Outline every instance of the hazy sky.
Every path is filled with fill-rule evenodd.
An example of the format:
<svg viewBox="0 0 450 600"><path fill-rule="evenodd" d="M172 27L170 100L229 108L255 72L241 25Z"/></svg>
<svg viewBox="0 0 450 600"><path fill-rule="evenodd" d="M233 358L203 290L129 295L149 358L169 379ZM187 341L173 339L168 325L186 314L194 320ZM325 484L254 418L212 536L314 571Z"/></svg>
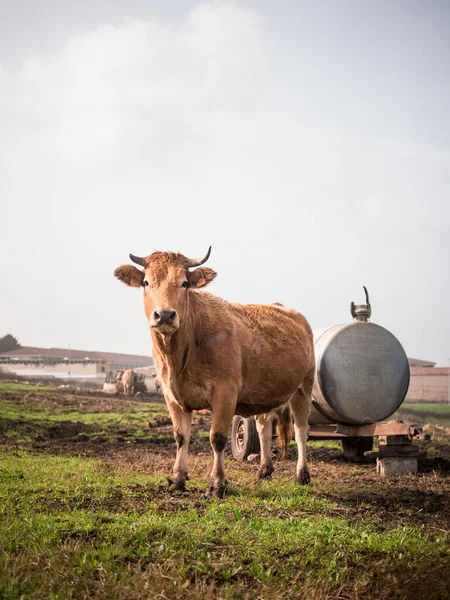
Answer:
<svg viewBox="0 0 450 600"><path fill-rule="evenodd" d="M0 2L0 253L1 259L0 334L13 333L23 345L54 346L139 353L150 352L150 338L143 310L141 291L125 287L113 277L114 268L128 261L128 252L144 256L159 248L198 257L212 244L211 266L220 274L209 290L234 302L281 302L304 312L314 328L350 321L349 303L363 301L363 284L370 290L374 321L388 328L399 338L409 356L445 363L450 355L450 5L449 1L379 0L321 0L209 2L132 0L84 0L74 3L55 0Z"/></svg>

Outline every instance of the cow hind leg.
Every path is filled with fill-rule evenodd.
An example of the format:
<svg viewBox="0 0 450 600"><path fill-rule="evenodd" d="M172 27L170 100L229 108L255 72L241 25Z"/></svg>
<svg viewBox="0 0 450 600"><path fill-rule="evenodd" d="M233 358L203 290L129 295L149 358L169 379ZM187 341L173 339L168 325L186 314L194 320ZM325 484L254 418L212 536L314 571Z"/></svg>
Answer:
<svg viewBox="0 0 450 600"><path fill-rule="evenodd" d="M259 435L261 452L261 457L259 473L259 478L270 478L274 470L272 459L272 439L274 415L272 411L269 413L261 414L256 417L256 422L257 430Z"/></svg>
<svg viewBox="0 0 450 600"><path fill-rule="evenodd" d="M290 403L294 419L295 438L298 449L298 459L296 473L297 482L301 485L305 485L310 483L310 475L307 461L306 450L306 445L309 427L308 422L311 406L311 395L314 378L314 370L306 376L302 385L295 393L291 399Z"/></svg>
<svg viewBox="0 0 450 600"><path fill-rule="evenodd" d="M187 480L189 479L188 474L188 449L190 440L192 413L185 413L177 404L167 402L174 429L174 436L177 447L177 451L175 463L173 469L173 476L168 478L169 486L173 487L177 490L185 490Z"/></svg>

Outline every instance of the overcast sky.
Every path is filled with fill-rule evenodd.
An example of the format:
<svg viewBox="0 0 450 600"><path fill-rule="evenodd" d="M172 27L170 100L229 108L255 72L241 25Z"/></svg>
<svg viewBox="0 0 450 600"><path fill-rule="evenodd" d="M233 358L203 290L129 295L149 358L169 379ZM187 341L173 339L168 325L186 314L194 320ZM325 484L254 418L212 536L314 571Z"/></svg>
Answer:
<svg viewBox="0 0 450 600"><path fill-rule="evenodd" d="M82 0L72 3L55 0L18 0L0 3L0 255L1 267L0 334L13 333L22 344L149 354L150 340L139 290L127 288L113 277L114 268L128 261L128 252L143 256L155 250L178 250L189 256L201 255L212 245L210 264L220 274L209 290L233 302L281 302L302 311L315 328L351 321L349 303L364 301L362 285L369 287L374 321L393 331L410 356L445 363L450 355L450 3L445 0L319 0L210 2L134 0Z"/></svg>

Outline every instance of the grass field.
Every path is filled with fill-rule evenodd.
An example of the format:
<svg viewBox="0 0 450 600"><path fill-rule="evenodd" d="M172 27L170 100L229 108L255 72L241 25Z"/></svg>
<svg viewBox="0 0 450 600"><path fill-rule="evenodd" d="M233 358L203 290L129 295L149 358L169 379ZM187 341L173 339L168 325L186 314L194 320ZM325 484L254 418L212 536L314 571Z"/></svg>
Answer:
<svg viewBox="0 0 450 600"><path fill-rule="evenodd" d="M414 422L419 424L424 423L438 424L446 426L450 426L450 405L446 404L416 403L408 403L403 404L391 419L402 419L406 421Z"/></svg>
<svg viewBox="0 0 450 600"><path fill-rule="evenodd" d="M343 460L335 443L309 445L309 455L313 485L301 488L293 483L295 462L278 463L272 481L257 481L257 465L235 462L228 452L227 469L230 487L223 501L204 496L212 460L207 436L208 418L196 416L193 429L188 492L170 492L165 481L174 459L175 447L165 405L97 395L71 395L64 391L0 384L0 599L54 599L236 598L380 599L426 598L432 600L450 598L450 432L440 427L433 450L441 458L422 461L419 475L379 480L373 464L349 464ZM295 459L295 447L290 447L290 459Z"/></svg>

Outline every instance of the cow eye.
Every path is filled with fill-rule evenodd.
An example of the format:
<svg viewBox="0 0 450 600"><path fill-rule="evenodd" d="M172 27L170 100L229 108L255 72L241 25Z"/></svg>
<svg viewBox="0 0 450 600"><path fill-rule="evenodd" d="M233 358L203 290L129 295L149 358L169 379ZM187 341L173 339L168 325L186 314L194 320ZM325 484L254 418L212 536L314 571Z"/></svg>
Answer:
<svg viewBox="0 0 450 600"><path fill-rule="evenodd" d="M183 281L183 283L181 285L182 288L186 288L188 287L188 283L187 281Z"/></svg>
<svg viewBox="0 0 450 600"><path fill-rule="evenodd" d="M143 283L144 287L148 287L149 286L149 282L146 280L145 279Z"/></svg>

